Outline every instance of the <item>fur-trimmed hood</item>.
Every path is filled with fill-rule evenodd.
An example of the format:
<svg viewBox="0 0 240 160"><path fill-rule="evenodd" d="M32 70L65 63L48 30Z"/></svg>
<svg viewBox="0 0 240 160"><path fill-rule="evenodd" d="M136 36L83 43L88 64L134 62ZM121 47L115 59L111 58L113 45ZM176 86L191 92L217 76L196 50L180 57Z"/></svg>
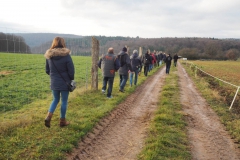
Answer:
<svg viewBox="0 0 240 160"><path fill-rule="evenodd" d="M50 59L51 57L62 56L66 56L71 54L71 51L67 48L56 48L52 49L48 49L44 55L44 56L46 59Z"/></svg>

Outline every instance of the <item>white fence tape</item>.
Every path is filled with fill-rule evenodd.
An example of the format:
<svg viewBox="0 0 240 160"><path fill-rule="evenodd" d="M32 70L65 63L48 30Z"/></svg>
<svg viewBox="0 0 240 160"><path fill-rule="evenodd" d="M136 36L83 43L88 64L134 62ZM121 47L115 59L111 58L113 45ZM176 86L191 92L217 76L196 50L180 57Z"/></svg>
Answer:
<svg viewBox="0 0 240 160"><path fill-rule="evenodd" d="M192 67L192 65L196 67L195 68L200 70L202 72L218 80L228 84L232 86L237 88L237 91L236 92L233 100L230 107L229 108L230 111L232 107L238 93L240 88L240 86L238 86L223 80L212 75L204 71L192 63L190 63L191 65Z"/></svg>

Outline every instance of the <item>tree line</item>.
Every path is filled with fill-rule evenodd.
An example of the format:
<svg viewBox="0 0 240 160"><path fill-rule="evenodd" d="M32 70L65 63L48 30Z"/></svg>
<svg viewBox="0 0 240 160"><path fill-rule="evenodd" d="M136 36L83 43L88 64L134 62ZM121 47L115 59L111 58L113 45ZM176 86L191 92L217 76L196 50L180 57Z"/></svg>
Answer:
<svg viewBox="0 0 240 160"><path fill-rule="evenodd" d="M12 34L7 34L0 32L0 52L4 52L17 53L31 53L30 47L26 44L24 39L23 37Z"/></svg>
<svg viewBox="0 0 240 160"><path fill-rule="evenodd" d="M100 46L100 55L106 53L109 47L113 47L115 52L118 53L123 47L127 45L130 49L129 53L132 53L133 50L141 47L145 53L149 48L151 52L156 51L160 51L171 54L175 54L176 53L181 56L187 58L191 60L203 59L224 60L237 60L240 56L240 39L223 39L211 38L189 37L178 38L178 37L147 38L133 37L127 37L117 36L109 37L99 35L101 36L93 36L99 40ZM33 53L38 53L43 54L46 50L50 48L52 40L55 36L62 36L65 40L68 48L71 49L73 55L79 55L90 56L91 54L92 41L91 40L92 36L82 36L66 34L52 34L48 33L26 34L17 34L19 35L6 34L0 33L0 51L6 51L10 52L14 50L15 51L23 52L25 51ZM26 45L24 39L27 39ZM31 43L31 47L27 46Z"/></svg>

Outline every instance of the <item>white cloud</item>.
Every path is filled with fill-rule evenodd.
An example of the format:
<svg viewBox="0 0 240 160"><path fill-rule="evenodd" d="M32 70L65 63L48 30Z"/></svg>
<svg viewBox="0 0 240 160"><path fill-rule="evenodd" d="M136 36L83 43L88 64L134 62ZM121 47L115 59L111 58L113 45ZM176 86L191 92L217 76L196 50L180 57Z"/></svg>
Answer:
<svg viewBox="0 0 240 160"><path fill-rule="evenodd" d="M174 0L170 1L160 0L117 0L113 1L101 0L50 0L52 1L44 0L39 1L23 0L21 1L9 0L0 5L4 8L0 12L5 13L0 20L0 32L2 27L13 27L9 24L14 24L15 28L19 26L18 30L24 29L27 32L48 32L86 35L126 36L134 37L138 36L151 38L152 37L192 37L196 36L201 37L232 38L240 38L239 27L240 29L240 22L238 21L240 1L236 0L193 0Z"/></svg>

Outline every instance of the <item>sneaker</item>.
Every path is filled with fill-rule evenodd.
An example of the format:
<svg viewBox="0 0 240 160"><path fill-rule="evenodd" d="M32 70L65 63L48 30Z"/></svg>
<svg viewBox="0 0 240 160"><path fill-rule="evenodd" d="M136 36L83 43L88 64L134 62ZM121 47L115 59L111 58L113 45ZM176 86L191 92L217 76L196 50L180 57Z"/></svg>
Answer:
<svg viewBox="0 0 240 160"><path fill-rule="evenodd" d="M124 93L124 90L119 89L119 91Z"/></svg>
<svg viewBox="0 0 240 160"><path fill-rule="evenodd" d="M105 92L105 90L102 90L103 95Z"/></svg>
<svg viewBox="0 0 240 160"><path fill-rule="evenodd" d="M109 99L113 98L112 94L111 96L107 97Z"/></svg>

